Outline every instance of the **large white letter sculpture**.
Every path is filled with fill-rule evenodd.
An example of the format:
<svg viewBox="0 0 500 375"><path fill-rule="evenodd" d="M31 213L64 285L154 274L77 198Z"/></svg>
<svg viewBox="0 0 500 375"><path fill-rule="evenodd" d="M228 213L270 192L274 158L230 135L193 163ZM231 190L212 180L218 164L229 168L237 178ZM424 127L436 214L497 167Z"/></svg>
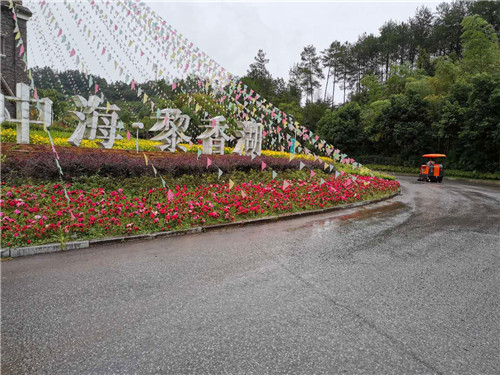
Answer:
<svg viewBox="0 0 500 375"><path fill-rule="evenodd" d="M242 122L238 121L237 124L240 129L235 131L235 134L240 138L237 143L232 153L237 153L241 155L249 155L253 157L261 154L262 146L262 125L257 123L253 121L244 121Z"/></svg>
<svg viewBox="0 0 500 375"><path fill-rule="evenodd" d="M35 99L30 99L30 87L23 83L17 83L16 88L16 96L5 96L0 93L0 123L3 123L6 119L5 100L16 102L16 119L8 119L8 121L17 123L17 143L30 144L30 124L42 124L46 127L50 126L52 122L52 102L49 98ZM39 116L40 120L30 120L30 103L37 103L37 107L39 110Z"/></svg>
<svg viewBox="0 0 500 375"><path fill-rule="evenodd" d="M190 143L192 138L184 134L188 127L190 122L190 117L184 114L178 109L167 108L160 111L160 115L156 117L157 121L148 131L155 132L161 131L161 133L150 139L154 141L161 141L162 145L155 145L155 148L160 151L166 150L170 152L175 152L176 148L185 152L188 150L179 144L182 141Z"/></svg>
<svg viewBox="0 0 500 375"><path fill-rule="evenodd" d="M74 146L80 146L82 140L86 139L90 140L101 139L97 144L100 148L110 149L113 147L115 139L122 139L122 136L117 133L117 130L123 129L123 123L118 120L117 112L121 109L115 105L110 105L107 107L98 107L102 100L96 96L90 96L88 100L80 96L73 96L73 101L80 111L70 111L79 122L74 132L67 142ZM106 111L106 113L101 113L98 111Z"/></svg>
<svg viewBox="0 0 500 375"><path fill-rule="evenodd" d="M206 121L210 124L202 126L207 129L196 139L201 139L203 142L203 154L217 154L224 155L225 141L231 139L223 132L229 127L222 123L226 121L225 117L221 116L217 116Z"/></svg>

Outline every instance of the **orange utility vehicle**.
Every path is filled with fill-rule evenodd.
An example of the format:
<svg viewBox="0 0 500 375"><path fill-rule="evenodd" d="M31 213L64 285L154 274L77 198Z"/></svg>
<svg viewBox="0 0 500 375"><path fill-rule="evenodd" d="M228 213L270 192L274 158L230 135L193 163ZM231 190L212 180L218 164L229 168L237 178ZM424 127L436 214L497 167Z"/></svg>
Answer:
<svg viewBox="0 0 500 375"><path fill-rule="evenodd" d="M435 163L433 159L440 158L444 158L447 156L444 154L425 154L421 157L428 158L428 163L421 165L420 170L419 181L436 182L441 183L443 179L444 171L443 165Z"/></svg>

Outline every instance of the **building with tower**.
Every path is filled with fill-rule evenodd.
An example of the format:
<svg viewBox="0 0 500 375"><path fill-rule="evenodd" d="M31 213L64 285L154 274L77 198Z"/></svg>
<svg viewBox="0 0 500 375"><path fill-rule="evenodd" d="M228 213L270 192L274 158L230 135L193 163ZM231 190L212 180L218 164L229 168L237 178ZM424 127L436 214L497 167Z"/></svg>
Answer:
<svg viewBox="0 0 500 375"><path fill-rule="evenodd" d="M17 17L20 36L23 40L25 51L27 48L27 23L32 15L31 11L23 5L22 0L15 0L11 1L1 0L1 20L0 65L1 93L8 96L14 96L16 91L16 84L19 82L30 83L26 66L17 52L18 51L17 44L20 38L16 39L17 32L15 32L16 23L13 17L13 6ZM15 108L14 103L6 103L6 118L15 117Z"/></svg>

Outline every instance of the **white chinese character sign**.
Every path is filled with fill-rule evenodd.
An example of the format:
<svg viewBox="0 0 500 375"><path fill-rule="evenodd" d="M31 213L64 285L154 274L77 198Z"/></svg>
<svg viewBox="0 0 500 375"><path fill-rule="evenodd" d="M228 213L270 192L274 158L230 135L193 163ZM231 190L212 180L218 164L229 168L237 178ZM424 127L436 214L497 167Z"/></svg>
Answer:
<svg viewBox="0 0 500 375"><path fill-rule="evenodd" d="M227 120L222 116L218 116L211 119L207 120L210 124L202 126L207 129L199 136L196 138L202 140L203 144L203 154L217 154L224 155L225 142L231 138L225 134L225 130L229 127L223 123Z"/></svg>
<svg viewBox="0 0 500 375"><path fill-rule="evenodd" d="M238 121L237 124L239 129L234 132L239 138L239 139L233 151L233 152L241 155L245 155L256 156L261 154L262 146L262 132L263 128L262 124L257 123L253 121L244 121L242 122Z"/></svg>
<svg viewBox="0 0 500 375"><path fill-rule="evenodd" d="M179 144L182 140L187 143L191 142L191 138L184 133L188 128L190 121L190 117L184 114L178 109L167 108L158 112L156 117L157 121L148 131L155 132L161 131L161 133L152 138L153 141L161 141L162 145L155 145L155 148L160 151L166 150L170 152L174 152L178 149L185 152L188 150Z"/></svg>
<svg viewBox="0 0 500 375"><path fill-rule="evenodd" d="M118 120L117 112L121 109L115 105L109 105L106 107L98 107L102 100L96 96L90 96L88 100L78 95L72 98L79 111L70 111L78 121L78 125L74 132L68 140L68 143L74 146L80 146L83 139L93 140L98 139L97 145L101 148L110 149L112 148L116 139L122 139L122 136L116 132L122 130L123 126L122 122Z"/></svg>
<svg viewBox="0 0 500 375"><path fill-rule="evenodd" d="M45 128L50 126L52 122L52 101L47 98L38 99L35 93L35 98L30 100L30 87L23 83L17 83L16 88L16 96L6 96L0 93L0 123L5 122L7 112L5 106L5 100L15 102L16 110L16 118L14 119L8 118L9 121L17 123L17 143L30 144L30 124L43 124ZM30 104L35 103L39 114L39 120L30 120Z"/></svg>

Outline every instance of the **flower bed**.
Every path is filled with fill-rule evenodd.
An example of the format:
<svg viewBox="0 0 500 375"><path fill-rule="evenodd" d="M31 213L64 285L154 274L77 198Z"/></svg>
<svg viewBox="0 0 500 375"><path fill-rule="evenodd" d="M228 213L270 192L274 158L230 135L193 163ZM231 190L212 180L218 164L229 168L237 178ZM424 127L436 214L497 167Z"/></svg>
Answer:
<svg viewBox="0 0 500 375"><path fill-rule="evenodd" d="M34 145L51 145L48 136L44 131L31 131L30 139L30 143ZM127 139L115 140L113 149L136 151L136 139L128 140ZM4 143L16 143L16 130L12 129L0 129L0 140ZM161 144L160 142L142 139L138 139L139 151L156 152L154 146ZM68 133L67 136L54 136L53 139L55 146L64 147L72 147L67 141L71 133ZM290 153L278 151L266 150L262 150L262 155L265 156L279 157L289 159ZM196 153L203 148L198 144L180 144L186 148L188 153ZM81 148L87 148L96 149L99 147L95 141L84 139L81 143ZM299 154L294 154L294 158L302 160L314 160L314 155ZM232 154L233 148L229 147L225 147L225 154ZM332 163L333 159L326 157L320 157L320 159L326 162Z"/></svg>
<svg viewBox="0 0 500 375"><path fill-rule="evenodd" d="M330 207L344 203L376 198L399 190L399 183L374 177L358 176L354 181L346 174L337 178L332 177L321 185L318 179L290 180L291 185L283 189L283 181L272 181L268 183L240 183L231 188L228 184L214 184L190 188L178 186L172 190L160 188L134 191L94 189L73 189L68 184L68 193L71 203L69 207L61 185L15 186L7 187L4 182L0 199L2 240L2 247L22 246L54 242L66 243L66 241L180 229L203 225L230 222L263 216Z"/></svg>

